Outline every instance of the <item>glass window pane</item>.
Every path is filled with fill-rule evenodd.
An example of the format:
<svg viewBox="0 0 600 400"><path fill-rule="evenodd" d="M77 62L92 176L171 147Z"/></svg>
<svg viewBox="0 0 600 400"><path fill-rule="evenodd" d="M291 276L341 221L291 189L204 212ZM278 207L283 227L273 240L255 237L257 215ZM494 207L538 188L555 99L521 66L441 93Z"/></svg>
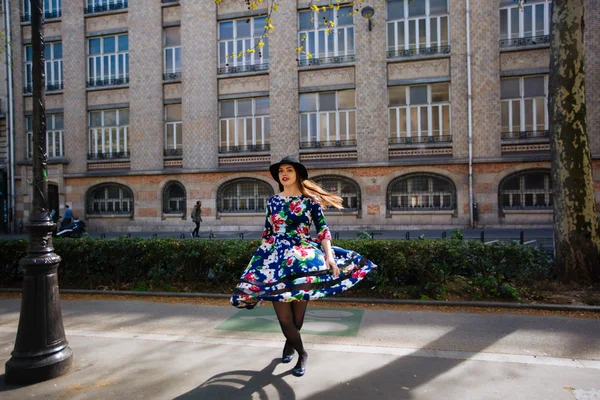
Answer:
<svg viewBox="0 0 600 400"><path fill-rule="evenodd" d="M532 131L534 130L533 121L533 100L531 99L527 99L529 100L525 100L525 131Z"/></svg>
<svg viewBox="0 0 600 400"><path fill-rule="evenodd" d="M301 141L307 141L308 135L308 115L303 113L300 117L300 127Z"/></svg>
<svg viewBox="0 0 600 400"><path fill-rule="evenodd" d="M180 28L178 27L172 27L170 28L165 28L164 31L164 44L167 48L168 47L180 46L181 44Z"/></svg>
<svg viewBox="0 0 600 400"><path fill-rule="evenodd" d="M352 25L353 23L352 7L341 7L337 13L338 21L337 25L340 26L345 26Z"/></svg>
<svg viewBox="0 0 600 400"><path fill-rule="evenodd" d="M231 117L235 117L235 102L233 101L224 101L220 102L220 116L223 118Z"/></svg>
<svg viewBox="0 0 600 400"><path fill-rule="evenodd" d="M128 109L123 109L119 110L119 125L128 125L129 123L129 117L130 117Z"/></svg>
<svg viewBox="0 0 600 400"><path fill-rule="evenodd" d="M537 76L533 77L528 77L524 78L524 96L526 97L545 96L545 86L544 81L545 81L543 76Z"/></svg>
<svg viewBox="0 0 600 400"><path fill-rule="evenodd" d="M178 121L182 121L182 105L180 104L171 104L173 105L168 105L166 106L167 112L167 122Z"/></svg>
<svg viewBox="0 0 600 400"><path fill-rule="evenodd" d="M351 109L355 108L355 91L353 90L344 90L338 92L338 105L339 103L338 109Z"/></svg>
<svg viewBox="0 0 600 400"><path fill-rule="evenodd" d="M395 87L390 87L388 88L389 96L389 104L390 106L401 105L405 105L407 104L406 99L406 87L404 86L393 86Z"/></svg>
<svg viewBox="0 0 600 400"><path fill-rule="evenodd" d="M410 104L427 104L427 86L411 86L410 89Z"/></svg>
<svg viewBox="0 0 600 400"><path fill-rule="evenodd" d="M91 112L90 115L90 126L95 127L103 126L102 125L102 113L100 112Z"/></svg>
<svg viewBox="0 0 600 400"><path fill-rule="evenodd" d="M416 107L411 107L410 112L410 116L411 120L410 123L410 128L411 136L413 137L417 137L418 135L418 108Z"/></svg>
<svg viewBox="0 0 600 400"><path fill-rule="evenodd" d="M420 115L421 123L420 125L421 135L424 136L428 135L428 111L427 107L420 107Z"/></svg>
<svg viewBox="0 0 600 400"><path fill-rule="evenodd" d="M448 11L447 0L430 0L430 15L437 15L446 14Z"/></svg>
<svg viewBox="0 0 600 400"><path fill-rule="evenodd" d="M58 130L62 130L64 126L64 119L63 114L55 114L54 117L54 124L53 129Z"/></svg>
<svg viewBox="0 0 600 400"><path fill-rule="evenodd" d="M48 60L52 58L51 54L52 46L51 44L46 44L44 47L44 56L45 60Z"/></svg>
<svg viewBox="0 0 600 400"><path fill-rule="evenodd" d="M336 108L336 94L333 92L329 93L320 93L319 96L319 110L322 111L331 110L335 110Z"/></svg>
<svg viewBox="0 0 600 400"><path fill-rule="evenodd" d="M392 0L387 2L387 15L388 13L387 19L390 20L399 19L404 18L404 0Z"/></svg>
<svg viewBox="0 0 600 400"><path fill-rule="evenodd" d="M219 25L219 38L222 39L233 39L233 21L227 21L225 22L221 22Z"/></svg>
<svg viewBox="0 0 600 400"><path fill-rule="evenodd" d="M316 93L313 93L309 94L301 94L300 97L300 111L303 112L312 111L316 111L317 109L317 95Z"/></svg>
<svg viewBox="0 0 600 400"><path fill-rule="evenodd" d="M252 116L252 101L253 100L250 99L246 100L238 100L237 103L237 116Z"/></svg>
<svg viewBox="0 0 600 400"><path fill-rule="evenodd" d="M62 59L62 42L57 42L53 44L54 55L54 59Z"/></svg>
<svg viewBox="0 0 600 400"><path fill-rule="evenodd" d="M544 34L544 4L537 4L535 9L536 13L535 20L536 25L535 28L535 32L531 32L533 36L540 36Z"/></svg>
<svg viewBox="0 0 600 400"><path fill-rule="evenodd" d="M109 37L104 37L103 40L104 49L104 53L111 53L115 52L116 48L115 47L115 39L114 35Z"/></svg>
<svg viewBox="0 0 600 400"><path fill-rule="evenodd" d="M533 7L531 6L527 6L523 7L523 13L524 29L523 36L525 37L529 37L533 36Z"/></svg>
<svg viewBox="0 0 600 400"><path fill-rule="evenodd" d="M252 26L250 22L250 20L242 19L238 19L240 20L236 20L236 26L237 30L236 35L237 38L249 37L252 36L251 31Z"/></svg>
<svg viewBox="0 0 600 400"><path fill-rule="evenodd" d="M259 98L255 99L255 109L256 107L255 115L267 115L270 113L270 109L269 98L267 97L262 97L264 98Z"/></svg>
<svg viewBox="0 0 600 400"><path fill-rule="evenodd" d="M264 33L266 22L266 17L264 16L262 17L255 17L253 20L253 29L254 31L253 35L256 36L260 36Z"/></svg>
<svg viewBox="0 0 600 400"><path fill-rule="evenodd" d="M440 45L443 46L447 46L449 43L449 34L448 17L441 17L440 20Z"/></svg>
<svg viewBox="0 0 600 400"><path fill-rule="evenodd" d="M388 23L387 26L387 33L388 47L388 51L392 51L396 49L396 38L395 31L396 23Z"/></svg>
<svg viewBox="0 0 600 400"><path fill-rule="evenodd" d="M104 114L104 126L113 126L117 124L116 117L116 111L105 111Z"/></svg>
<svg viewBox="0 0 600 400"><path fill-rule="evenodd" d="M506 101L502 101L504 102L501 102L501 120L502 132L508 132L510 131L509 110L509 105L510 103Z"/></svg>
<svg viewBox="0 0 600 400"><path fill-rule="evenodd" d="M536 98L535 101L536 124L536 130L538 131L542 131L546 129L545 104L545 100L541 98Z"/></svg>
<svg viewBox="0 0 600 400"><path fill-rule="evenodd" d="M505 39L508 38L508 11L507 9L504 9L500 10L500 35L501 39Z"/></svg>
<svg viewBox="0 0 600 400"><path fill-rule="evenodd" d="M118 38L119 51L128 51L128 36L127 34L125 35L120 35Z"/></svg>
<svg viewBox="0 0 600 400"><path fill-rule="evenodd" d="M101 52L101 39L99 38L89 39L89 54L92 55L100 54Z"/></svg>
<svg viewBox="0 0 600 400"><path fill-rule="evenodd" d="M409 17L420 16L424 16L426 12L426 2L422 0L420 1L409 1L408 4L408 11Z"/></svg>
<svg viewBox="0 0 600 400"><path fill-rule="evenodd" d="M501 79L501 98L503 99L520 98L519 82L519 78L513 78L509 79Z"/></svg>
<svg viewBox="0 0 600 400"><path fill-rule="evenodd" d="M512 101L512 131L515 132L520 132L521 130L520 124L521 118L521 114L520 101Z"/></svg>
<svg viewBox="0 0 600 400"><path fill-rule="evenodd" d="M451 133L451 128L450 130L451 125L450 120L450 107L449 105L445 105L443 106L442 107L442 113L443 131L443 135L450 135Z"/></svg>
<svg viewBox="0 0 600 400"><path fill-rule="evenodd" d="M312 28L313 24L311 20L312 16L312 11L303 11L299 13L299 30L308 30Z"/></svg>
<svg viewBox="0 0 600 400"><path fill-rule="evenodd" d="M514 37L519 37L519 7L515 7L510 9L511 17L511 37L516 38Z"/></svg>
<svg viewBox="0 0 600 400"><path fill-rule="evenodd" d="M437 84L431 84L431 100L433 103L438 102L449 102L449 83L439 83Z"/></svg>

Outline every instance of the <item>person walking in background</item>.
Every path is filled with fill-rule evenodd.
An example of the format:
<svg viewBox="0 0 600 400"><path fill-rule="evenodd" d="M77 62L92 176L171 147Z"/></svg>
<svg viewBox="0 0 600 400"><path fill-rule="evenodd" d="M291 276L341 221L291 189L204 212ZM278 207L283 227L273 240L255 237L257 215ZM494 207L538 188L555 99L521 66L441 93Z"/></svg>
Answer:
<svg viewBox="0 0 600 400"><path fill-rule="evenodd" d="M303 345L300 333L309 301L344 292L362 280L376 265L356 252L331 246L332 237L323 213L323 207L331 206L342 209L342 198L326 191L308 178L308 170L295 158L289 156L270 166L270 172L282 192L271 197L267 204L265 227L261 246L257 249L242 275L230 300L234 307L251 309L266 301L272 301L275 312L286 340L282 355L282 363L289 363L297 351L299 359L293 370L294 376L304 376L308 355ZM310 225L315 224L317 238L310 238Z"/></svg>
<svg viewBox="0 0 600 400"><path fill-rule="evenodd" d="M65 205L65 209L63 218L62 225L66 225L72 221L73 219L73 213L69 206L70 205Z"/></svg>
<svg viewBox="0 0 600 400"><path fill-rule="evenodd" d="M197 200L196 205L195 205L191 214L191 218L194 223L197 225L191 234L192 238L197 237L199 237L199 232L200 224L202 221L202 217L201 219L202 212L201 208L202 202Z"/></svg>

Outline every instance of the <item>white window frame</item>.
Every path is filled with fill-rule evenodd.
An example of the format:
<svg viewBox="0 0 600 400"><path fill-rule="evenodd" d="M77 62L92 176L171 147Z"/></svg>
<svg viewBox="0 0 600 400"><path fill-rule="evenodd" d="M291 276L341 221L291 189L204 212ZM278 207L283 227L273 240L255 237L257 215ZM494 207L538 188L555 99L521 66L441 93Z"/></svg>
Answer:
<svg viewBox="0 0 600 400"><path fill-rule="evenodd" d="M26 45L24 50L25 70L25 88L24 93L31 93L32 91L32 45Z"/></svg>
<svg viewBox="0 0 600 400"><path fill-rule="evenodd" d="M255 29L255 22L257 19L268 18L268 16L262 15L248 18L234 19L219 21L218 32L219 37L218 42L218 62L220 68L225 69L224 72L233 72L237 68L245 66L268 64L269 60L268 40L267 36L263 37L264 29L258 32ZM237 28L238 21L245 21L249 19L251 26L251 36L238 37ZM221 24L232 23L233 27L233 38L224 39L220 38ZM255 51L244 56L243 53L250 49L254 49ZM258 43L262 38L264 46L259 49ZM224 54L220 51L224 48ZM242 41L241 47L239 42ZM242 53L241 57L237 56Z"/></svg>
<svg viewBox="0 0 600 400"><path fill-rule="evenodd" d="M48 19L53 18L57 18L61 16L62 6L62 0L44 0L43 6L44 14L45 18ZM28 2L28 0L24 0L24 2Z"/></svg>
<svg viewBox="0 0 600 400"><path fill-rule="evenodd" d="M128 0L87 0L87 5L86 9L89 12L95 12L107 11L112 9L116 9L118 8L110 8L110 6L122 5L123 6L117 9L127 8L128 6ZM102 7L97 11L96 11L97 7Z"/></svg>
<svg viewBox="0 0 600 400"><path fill-rule="evenodd" d="M318 13L314 11L306 10L300 10L298 13L298 27L300 27L300 14L309 12L312 13L311 21L313 26L308 30L299 30L298 37L298 46L303 46L303 52L298 54L300 62L309 62L308 54L305 53L309 51L314 59L326 59L332 57L347 56L354 55L356 46L354 34L354 24L338 26L339 13L348 13L352 15L353 11L351 6L340 7L338 11L336 7L328 8L326 12L321 11ZM333 17L334 27L319 26L322 20L322 14L332 12ZM333 38L333 50L328 47L328 38L331 34ZM344 51L339 50L341 41L340 36L343 36ZM321 49L321 44L319 39L322 34L323 37L324 49ZM350 43L352 48L348 49ZM343 31L343 35L339 34ZM352 37L351 41L348 37Z"/></svg>
<svg viewBox="0 0 600 400"><path fill-rule="evenodd" d="M537 37L542 35L537 35L538 28L536 25L536 15L539 11L538 5L543 5L543 36L546 36L550 34L551 15L550 16L552 0L529 0L526 4L520 5L516 1L507 6L500 7L500 21L502 18L502 14L506 12L507 26L507 31L505 34L500 31L500 39L503 40ZM525 11L527 8L531 8L531 25L532 31L530 35L525 35ZM519 17L518 22L519 26L518 33L515 37L512 32L512 21L511 14L512 10L517 10Z"/></svg>
<svg viewBox="0 0 600 400"><path fill-rule="evenodd" d="M438 136L441 140L445 136L452 136L452 109L451 105L452 95L451 85L448 82L448 95L449 101L437 102L432 102L432 84L401 86L405 89L406 105L392 106L388 106L388 114L389 138L394 139L399 143L408 138L415 138L412 134L411 123L412 121L411 110L417 108L417 134L416 138L420 140L423 137L431 138L434 142L436 138L433 134L433 107L438 107L438 113L440 131ZM427 86L427 104L418 104L412 105L410 99L410 88L417 86ZM448 130L448 135L444 135L445 125L444 127L443 110L444 106L448 108L448 119L449 123ZM421 113L426 109L427 115L428 126L426 130L421 129ZM396 111L396 128L393 132L391 113ZM401 118L401 110L404 110L404 122ZM403 124L405 129L401 130Z"/></svg>
<svg viewBox="0 0 600 400"><path fill-rule="evenodd" d="M504 130L506 125L502 119L502 112L501 115L501 129L503 137L507 138L538 137L543 137L549 129L548 93L548 81L549 77L546 73L545 75L535 75L515 77L506 78L502 80L519 79L519 98L501 99L501 110L505 103L508 108L508 130ZM525 78L544 76L544 99L540 96L532 97L525 97ZM544 130L538 130L536 107L537 101L543 101L544 105ZM533 131L526 130L526 104L528 100L532 100ZM520 116L519 125L521 129L517 132L513 131L513 102L519 102Z"/></svg>
<svg viewBox="0 0 600 400"><path fill-rule="evenodd" d="M183 126L182 121L167 121L168 111L168 105L164 105L164 112L165 128L164 135L165 151L171 151L182 150L183 146L183 141L182 143L183 136L183 132L182 130ZM172 126L174 134L173 137L173 143L169 143L168 138L168 130L169 126ZM180 142L178 145L178 141Z"/></svg>
<svg viewBox="0 0 600 400"><path fill-rule="evenodd" d="M346 142L346 145L355 145L356 137L356 93L355 89L347 89L354 92L354 108L346 109L340 109L339 102L339 93L347 90L334 91L336 104L335 110L320 111L320 95L333 92L306 93L306 95L316 95L316 111L300 112L300 127L301 143L305 143L305 147L319 146L323 142L329 143L334 142ZM312 132L310 120L316 114L316 132ZM335 132L330 132L330 118L335 118ZM306 137L302 136L302 120L306 118ZM326 118L325 126L326 126L325 132L321 132L321 119ZM340 120L345 119L346 132L341 132L341 127ZM353 121L354 129L354 135L351 131L351 121ZM350 144L353 140L355 144Z"/></svg>
<svg viewBox="0 0 600 400"><path fill-rule="evenodd" d="M395 180L389 191L389 202L391 211L409 211L415 209L456 210L456 187L450 180L428 174L411 174L410 176ZM450 191L441 191L435 192L433 189L435 179L450 185ZM427 190L413 190L414 179L427 179ZM407 189L405 192L399 190L394 191L395 187L405 180ZM439 195L439 205L434 207L434 197ZM445 195L450 197L450 204L445 205L444 200ZM397 197L397 206L392 205L392 197ZM402 200L404 197L404 203Z"/></svg>
<svg viewBox="0 0 600 400"><path fill-rule="evenodd" d="M503 189L507 181L504 181L500 190L500 204L503 209L552 209L553 205L550 202L550 198L553 194L553 190L550 188L551 182L551 176L549 171L539 171L531 172L532 171L518 174L509 178L509 180L519 178L519 189ZM535 173L543 173L544 183L544 189L528 189L525 185L525 180L526 176ZM535 204L539 193L544 195L544 204L539 206ZM533 206L526 206L526 195L532 195ZM513 205L515 196L519 198L520 205L516 206ZM504 205L504 196L509 195L509 205Z"/></svg>
<svg viewBox="0 0 600 400"><path fill-rule="evenodd" d="M226 100L219 102L219 113L221 109L221 105L225 102L234 101L234 117L219 117L219 141L222 152L226 152L238 150L247 151L257 147L269 145L270 141L270 98L269 101L269 114L257 114L256 105L256 100L264 97L251 98ZM244 100L252 100L252 116L238 116L238 102ZM244 121L252 119L252 132L247 132L247 125ZM230 135L230 125L234 123L234 136L233 141ZM260 133L257 128L257 121L260 120ZM240 122L243 127L243 132L240 132ZM224 133L226 141L222 141ZM225 132L222 131L225 124ZM249 147L248 142L251 143Z"/></svg>
<svg viewBox="0 0 600 400"><path fill-rule="evenodd" d="M182 62L181 55L181 44L177 46L166 46L166 44L164 46L164 74L181 74L181 62ZM166 43L166 33L166 29L179 29L181 34L181 27L166 27L163 32L163 43ZM173 67L171 69L167 68L169 59L170 59ZM180 65L177 69L176 61L179 57Z"/></svg>
<svg viewBox="0 0 600 400"><path fill-rule="evenodd" d="M91 199L86 199L89 203L87 204L91 205L91 209L88 209L88 214L93 215L132 215L134 203L133 200L133 194L131 189L118 184L114 184L112 185L104 185L90 192L89 195ZM119 190L119 198L108 198L108 189L112 186L116 186ZM123 204L127 203L127 212L115 212L115 204L119 204L119 208L123 211ZM104 190L104 198L98 199L94 197L95 192ZM98 209L101 210L103 204L105 207L105 211L94 212L94 205L98 203ZM124 195L124 190L128 190L131 195L129 198ZM108 204L112 203L113 211L108 211Z"/></svg>
<svg viewBox="0 0 600 400"><path fill-rule="evenodd" d="M47 125L46 138L46 152L49 159L64 157L63 130L61 129L56 129L56 117L64 114L49 114L46 118ZM26 123L27 138L26 145L26 159L32 159L33 143L32 116L26 116ZM55 145L58 141L58 150Z"/></svg>
<svg viewBox="0 0 600 400"><path fill-rule="evenodd" d="M447 53L451 42L451 36L449 6L447 2L447 7L448 13L431 15L430 12L430 0L426 0L426 14L413 17L408 16L409 10L408 1L404 1L404 18L396 19L387 21L386 38L386 42L389 56L403 56L416 54ZM426 39L426 43L417 43L419 39L419 24L425 23ZM447 32L447 41L442 42L442 20L446 18ZM414 20L414 32L415 44L410 44L410 25ZM398 43L398 37L399 29L404 30L404 43ZM389 37L390 25L394 30L394 44L391 46L391 38ZM435 23L436 29L436 38L432 41L432 23ZM431 42L438 43L432 47Z"/></svg>
<svg viewBox="0 0 600 400"><path fill-rule="evenodd" d="M126 32L125 34L112 35L93 37L87 38L87 49L88 59L87 68L88 82L90 82L90 86L106 86L113 85L116 80L122 80L127 84L129 77L129 36ZM115 52L104 53L104 40L110 37L114 37L115 43ZM100 39L100 54L90 54L91 40ZM127 36L128 45L126 50L119 50L119 37ZM108 73L105 69L105 57L108 62Z"/></svg>
<svg viewBox="0 0 600 400"><path fill-rule="evenodd" d="M115 110L100 110L96 112L101 112L101 126L93 127L91 126L92 116L92 112L88 112L89 140L89 149L88 153L97 156L101 154L109 157L109 158L113 157L113 132L116 136L116 153L123 153L126 157L129 151L128 132L129 124L123 125L120 122L121 117L120 112L129 109L117 109ZM106 126L104 121L105 113L110 111L116 111L116 125ZM124 134L123 141L123 146L121 146L121 135ZM102 144L99 146L99 141Z"/></svg>
<svg viewBox="0 0 600 400"><path fill-rule="evenodd" d="M59 42L52 42L46 43L46 49L50 48L50 57L46 58L45 61L46 91L55 91L62 90L63 86L63 58L55 58L55 53L56 45L61 45L61 55L64 49L62 46L62 42L58 41Z"/></svg>
<svg viewBox="0 0 600 400"><path fill-rule="evenodd" d="M242 179L229 181L223 184L218 192L218 200L217 198L218 209L220 213L263 213L269 198L273 195L272 188L265 182L253 179ZM253 184L252 193L247 193L242 190L244 184ZM225 200L229 201L230 207L227 209L223 208ZM231 186L235 186L231 194L225 193ZM250 208L249 203L254 201L254 207ZM260 193L262 187L265 193ZM243 202L246 207L241 207Z"/></svg>

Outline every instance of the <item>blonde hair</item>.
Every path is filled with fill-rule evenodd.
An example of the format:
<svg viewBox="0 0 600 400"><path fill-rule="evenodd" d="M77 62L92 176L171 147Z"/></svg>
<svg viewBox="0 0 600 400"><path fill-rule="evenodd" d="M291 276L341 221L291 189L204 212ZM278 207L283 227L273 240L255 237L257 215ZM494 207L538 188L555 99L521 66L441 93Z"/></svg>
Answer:
<svg viewBox="0 0 600 400"><path fill-rule="evenodd" d="M304 180L299 176L299 188L302 194L306 196L315 199L319 203L324 206L328 207L329 206L333 207L337 209L343 209L343 201L341 197L327 191L322 188L315 182L311 180Z"/></svg>

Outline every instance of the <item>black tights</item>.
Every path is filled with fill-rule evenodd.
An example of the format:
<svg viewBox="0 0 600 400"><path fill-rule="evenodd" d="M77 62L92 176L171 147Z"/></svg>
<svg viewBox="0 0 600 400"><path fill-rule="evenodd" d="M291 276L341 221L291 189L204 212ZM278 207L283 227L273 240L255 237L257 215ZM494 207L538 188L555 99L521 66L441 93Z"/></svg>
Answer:
<svg viewBox="0 0 600 400"><path fill-rule="evenodd" d="M300 366L305 356L305 349L304 349L300 333L303 324L308 302L302 301L297 301L293 302L272 302L283 333L287 340L284 349L284 355L289 355L291 349L296 350L299 355L298 366Z"/></svg>

